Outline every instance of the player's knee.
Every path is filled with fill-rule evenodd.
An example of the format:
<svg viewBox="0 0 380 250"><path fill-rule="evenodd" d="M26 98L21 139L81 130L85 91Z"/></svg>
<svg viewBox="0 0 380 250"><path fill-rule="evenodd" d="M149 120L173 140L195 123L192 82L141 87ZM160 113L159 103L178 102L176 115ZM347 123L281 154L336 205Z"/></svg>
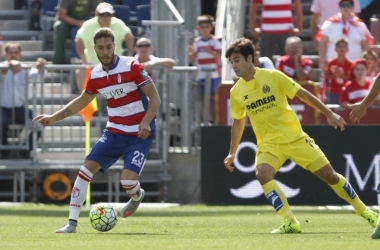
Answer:
<svg viewBox="0 0 380 250"><path fill-rule="evenodd" d="M268 168L264 166L260 166L260 165L256 167L256 177L260 183L262 185L263 185L268 182L272 180L273 180L275 172Z"/></svg>

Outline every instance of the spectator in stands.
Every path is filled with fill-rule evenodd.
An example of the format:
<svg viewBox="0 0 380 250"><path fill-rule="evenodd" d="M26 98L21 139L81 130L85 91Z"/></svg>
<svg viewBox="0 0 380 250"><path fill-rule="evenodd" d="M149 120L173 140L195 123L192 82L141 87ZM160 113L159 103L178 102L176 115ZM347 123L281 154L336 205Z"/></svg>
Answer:
<svg viewBox="0 0 380 250"><path fill-rule="evenodd" d="M321 28L316 35L316 39L320 41L319 50L319 67L324 70L326 62L337 55L335 48L335 41L340 38L344 38L348 40L349 44L349 49L347 55L348 58L352 60L362 58L363 51L370 50L369 45L373 43L374 39L365 24L359 18L354 15L353 10L354 3L353 0L340 0L339 2L340 12L324 22Z"/></svg>
<svg viewBox="0 0 380 250"><path fill-rule="evenodd" d="M374 78L378 75L379 72L377 67L378 59L376 52L369 50L371 51L364 51L363 54L363 58L366 59L367 65L368 65L367 70L367 74L366 79L370 80L372 82Z"/></svg>
<svg viewBox="0 0 380 250"><path fill-rule="evenodd" d="M313 63L310 59L302 58L303 51L303 47L302 40L298 37L293 36L286 39L285 49L286 55L279 57L276 64L276 69L282 71L283 73L299 82L310 80L312 72L313 67Z"/></svg>
<svg viewBox="0 0 380 250"><path fill-rule="evenodd" d="M367 64L365 59L361 58L354 61L352 65L351 74L351 80L346 83L342 88L340 99L340 103L342 107L346 108L350 107L347 105L355 103L362 101L369 91L371 83L372 82L366 79L367 71Z"/></svg>
<svg viewBox="0 0 380 250"><path fill-rule="evenodd" d="M267 0L251 0L250 9L250 24L251 32L254 38L261 41L261 56L268 57L273 60L272 56L276 54L281 55L285 54L284 48L286 39L290 36L299 36L303 30L303 12L301 0L285 0L278 4L273 4L273 1ZM260 3L262 7L261 12L260 28L256 27L258 7ZM296 28L294 25L292 10L291 12L292 2L294 5L297 22Z"/></svg>
<svg viewBox="0 0 380 250"><path fill-rule="evenodd" d="M28 85L28 81L26 79L25 74L27 74L26 70L22 69L22 66L27 66L19 61L22 57L20 44L16 42L8 42L5 46L5 61L0 64L2 66L9 66L11 69L2 69L0 76L0 91L1 121L2 140L1 145L8 145L9 129L9 125L15 122L15 124L25 124L25 112L28 112L28 118L32 118L32 110L26 110L25 106L27 99L26 93ZM46 60L42 58L38 58L35 65L36 67L29 71L29 79L43 73ZM30 141L29 150L24 151L20 151L20 158L30 158L30 150L32 150L32 134L30 134L29 143ZM1 155L2 158L9 158L9 150L2 150ZM14 111L14 118L13 115L13 109Z"/></svg>
<svg viewBox="0 0 380 250"><path fill-rule="evenodd" d="M362 58L362 52L369 49L369 44L373 44L374 39L365 24L359 18L354 15L353 10L354 4L353 0L340 0L339 3L340 12L326 20L323 24L315 37L316 40L319 41L319 68L324 72L326 69L326 63L331 59L337 56L335 49L335 41L340 38L344 38L348 40L349 44L349 49L346 56L352 60ZM323 100L324 99L326 84L326 79L324 73L322 73L320 82L321 88L320 94Z"/></svg>
<svg viewBox="0 0 380 250"><path fill-rule="evenodd" d="M77 28L81 27L84 22L89 19L91 15L95 10L96 6L102 1L100 0L59 0L57 8L58 8L55 22L53 27L54 31L54 52L52 60L54 64L65 64L65 51L66 39L71 37L71 33L73 28Z"/></svg>
<svg viewBox="0 0 380 250"><path fill-rule="evenodd" d="M214 36L211 33L214 27L213 24L214 18L209 15L202 15L197 18L197 29L201 35L195 38L193 44L188 47L188 51L191 61L197 60L198 68L198 78L202 85L204 85L206 80L208 72L202 71L203 68L215 69L211 74L211 86L210 109L210 123L214 123L215 119L215 114L214 110L215 104L215 96L217 87L221 81L221 71L219 63L221 56L221 42ZM201 98L202 112L204 105L204 98ZM203 86L201 90L201 95L204 96L205 91Z"/></svg>
<svg viewBox="0 0 380 250"><path fill-rule="evenodd" d="M328 63L326 72L326 76L329 80L327 96L327 103L334 104L338 104L339 102L341 90L343 86L346 82L350 80L350 73L352 66L352 61L346 57L347 52L349 48L348 41L342 37L335 42L335 49L338 55L338 56L331 59Z"/></svg>
<svg viewBox="0 0 380 250"><path fill-rule="evenodd" d="M135 54L135 59L145 68L152 79L154 80L152 69L155 67L153 66L161 65L168 68L172 68L177 64L176 60L175 60L171 58L159 58L154 56L153 53L153 48L151 40L148 39L143 37L138 40L137 40L135 48L136 56Z"/></svg>
<svg viewBox="0 0 380 250"><path fill-rule="evenodd" d="M364 22L367 26L369 29L370 27L370 18L371 18L373 14L380 14L380 1L378 0L359 0L361 9L360 17Z"/></svg>
<svg viewBox="0 0 380 250"><path fill-rule="evenodd" d="M88 64L93 65L99 63L99 60L93 47L94 46L93 35L99 28L106 27L110 28L115 34L115 53L118 55L123 55L123 41L125 41L127 48L127 56L133 56L134 40L134 36L129 27L127 27L123 21L113 16L115 12L113 6L105 2L101 2L96 8L94 17L84 22L83 24L76 34L75 43L76 49L78 54L81 59L83 64ZM83 85L85 74L84 70L76 70L77 87L81 90Z"/></svg>
<svg viewBox="0 0 380 250"><path fill-rule="evenodd" d="M317 33L319 29L326 20L339 12L340 12L339 5L339 1L341 0L328 0L330 1L322 0L313 0L313 2L311 6L312 17L311 22L311 26L313 41L313 45L314 49L318 50L318 41L314 38ZM354 6L353 11L355 14L359 14L360 12L359 0L354 0Z"/></svg>

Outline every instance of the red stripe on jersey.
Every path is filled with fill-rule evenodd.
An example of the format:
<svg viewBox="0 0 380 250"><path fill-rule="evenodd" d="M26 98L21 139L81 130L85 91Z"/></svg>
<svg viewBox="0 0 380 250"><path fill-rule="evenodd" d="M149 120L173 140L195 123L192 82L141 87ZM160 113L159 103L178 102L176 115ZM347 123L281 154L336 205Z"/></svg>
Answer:
<svg viewBox="0 0 380 250"><path fill-rule="evenodd" d="M261 10L266 11L282 11L291 10L291 4L287 4L285 5L263 5L262 7L263 9Z"/></svg>
<svg viewBox="0 0 380 250"><path fill-rule="evenodd" d="M283 30L269 31L265 30L265 32L263 29L262 33L269 34L281 34L288 33L294 30L292 29L285 29L287 30Z"/></svg>
<svg viewBox="0 0 380 250"><path fill-rule="evenodd" d="M116 99L112 98L108 99L107 103L108 107L113 108L114 108L126 105L130 103L132 103L136 101L141 100L140 95L138 89L128 93L127 95L121 98Z"/></svg>
<svg viewBox="0 0 380 250"><path fill-rule="evenodd" d="M281 24L288 23L292 24L293 22L293 18L291 17L287 17L289 18L262 18L262 23L267 24Z"/></svg>
<svg viewBox="0 0 380 250"><path fill-rule="evenodd" d="M198 64L206 64L217 63L217 59L215 58L211 58L207 59L200 59L198 60Z"/></svg>
<svg viewBox="0 0 380 250"><path fill-rule="evenodd" d="M107 127L106 129L111 132L118 133L118 134L122 134L132 136L137 136L139 135L138 132L132 132L128 133L124 131L111 127ZM151 136L151 133L150 134Z"/></svg>
<svg viewBox="0 0 380 250"><path fill-rule="evenodd" d="M129 116L125 117L116 116L118 117L109 117L109 121L114 123L119 124L130 126L140 124L146 113L144 112L143 112Z"/></svg>
<svg viewBox="0 0 380 250"><path fill-rule="evenodd" d="M121 83L131 82L135 81L134 80L133 74L132 76L130 72L120 72L122 73L118 73L111 75L105 76L100 78L90 79L89 82L91 85L96 86L96 89L99 89L111 86L120 84ZM121 79L120 83L119 83L118 75L120 75Z"/></svg>

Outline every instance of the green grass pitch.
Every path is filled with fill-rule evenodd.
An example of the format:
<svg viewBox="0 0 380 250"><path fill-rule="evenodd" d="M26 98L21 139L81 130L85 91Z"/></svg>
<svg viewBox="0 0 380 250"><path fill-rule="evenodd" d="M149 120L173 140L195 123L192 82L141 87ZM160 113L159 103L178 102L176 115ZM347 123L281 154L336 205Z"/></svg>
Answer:
<svg viewBox="0 0 380 250"><path fill-rule="evenodd" d="M106 233L98 232L91 227L88 216L89 210L84 209L79 219L78 234L55 234L54 231L59 228L67 221L68 211L68 206L25 204L21 206L0 206L0 250L15 249L41 250L48 249L100 249L104 250L131 249L205 249L230 250L251 249L292 250L297 249L345 250L380 249L380 240L370 240L370 235L373 230L366 221L349 210L320 210L315 207L293 207L294 212L301 223L303 232L299 234L273 235L269 233L281 224L281 217L269 206L210 206L200 205L165 208L141 208L132 216L126 219L119 217L118 223L114 229Z"/></svg>

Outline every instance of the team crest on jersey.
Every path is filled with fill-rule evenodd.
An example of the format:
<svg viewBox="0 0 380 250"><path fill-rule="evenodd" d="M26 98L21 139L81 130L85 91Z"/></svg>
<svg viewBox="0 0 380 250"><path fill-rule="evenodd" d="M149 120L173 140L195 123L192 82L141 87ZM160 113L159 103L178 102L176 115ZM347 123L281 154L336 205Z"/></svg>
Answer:
<svg viewBox="0 0 380 250"><path fill-rule="evenodd" d="M118 79L118 83L121 83L121 76L122 75L118 74L117 79Z"/></svg>
<svg viewBox="0 0 380 250"><path fill-rule="evenodd" d="M270 87L268 85L264 85L262 89L263 93L269 93L270 91Z"/></svg>
<svg viewBox="0 0 380 250"><path fill-rule="evenodd" d="M146 70L145 69L140 72L140 73L144 80L148 78L149 78L149 76Z"/></svg>

